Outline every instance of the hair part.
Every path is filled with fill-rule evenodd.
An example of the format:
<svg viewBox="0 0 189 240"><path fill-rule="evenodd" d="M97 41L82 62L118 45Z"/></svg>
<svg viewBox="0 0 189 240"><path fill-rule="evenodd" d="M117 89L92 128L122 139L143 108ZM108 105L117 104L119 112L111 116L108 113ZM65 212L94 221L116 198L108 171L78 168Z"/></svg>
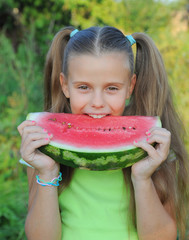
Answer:
<svg viewBox="0 0 189 240"><path fill-rule="evenodd" d="M66 77L68 77L69 66L69 62L72 57L83 55L90 55L94 56L99 57L105 54L116 53L126 54L126 65L130 71L132 76L134 69L134 58L132 50L130 43L126 37L124 36L122 32L115 28L107 26L103 28L99 27L92 27L81 31L75 34L70 40L67 45L65 49L63 61L63 65L62 69Z"/></svg>

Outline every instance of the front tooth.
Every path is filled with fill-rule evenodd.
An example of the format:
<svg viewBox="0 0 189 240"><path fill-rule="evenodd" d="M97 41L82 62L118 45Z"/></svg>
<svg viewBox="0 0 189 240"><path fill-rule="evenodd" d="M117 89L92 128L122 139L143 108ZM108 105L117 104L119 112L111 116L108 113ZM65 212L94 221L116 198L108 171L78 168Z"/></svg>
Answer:
<svg viewBox="0 0 189 240"><path fill-rule="evenodd" d="M101 118L105 116L106 115L90 115L91 117L96 118Z"/></svg>

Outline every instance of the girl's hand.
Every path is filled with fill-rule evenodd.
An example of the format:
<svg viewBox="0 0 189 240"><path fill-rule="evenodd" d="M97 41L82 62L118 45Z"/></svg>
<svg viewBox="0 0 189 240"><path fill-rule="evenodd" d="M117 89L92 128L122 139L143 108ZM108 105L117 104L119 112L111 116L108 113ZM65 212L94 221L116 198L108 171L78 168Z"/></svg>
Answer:
<svg viewBox="0 0 189 240"><path fill-rule="evenodd" d="M131 178L132 176L132 181L140 181L147 180L151 177L154 172L161 164L163 162L166 160L169 153L170 144L171 140L171 133L167 130L163 128L156 127L152 127L148 132L146 141L136 142L134 142L134 145L141 148L147 152L148 156L142 160L134 164L131 169L132 169L132 173ZM154 148L151 144L156 142L157 143L155 147Z"/></svg>
<svg viewBox="0 0 189 240"><path fill-rule="evenodd" d="M23 159L41 173L44 174L47 172L56 170L54 171L58 172L59 170L59 164L54 161L53 159L42 153L37 149L40 147L49 144L50 140L53 136L44 129L38 126L36 126L36 122L27 120L23 122L17 128L22 138L20 152Z"/></svg>

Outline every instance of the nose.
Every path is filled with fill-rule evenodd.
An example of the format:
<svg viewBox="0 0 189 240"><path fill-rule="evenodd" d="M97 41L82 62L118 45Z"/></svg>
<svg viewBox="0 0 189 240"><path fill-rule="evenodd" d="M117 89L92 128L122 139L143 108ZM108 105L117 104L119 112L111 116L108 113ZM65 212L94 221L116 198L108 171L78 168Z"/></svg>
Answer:
<svg viewBox="0 0 189 240"><path fill-rule="evenodd" d="M91 100L92 106L94 108L99 108L97 109L102 108L105 106L104 97L103 99L103 94L99 91L95 92L94 93Z"/></svg>

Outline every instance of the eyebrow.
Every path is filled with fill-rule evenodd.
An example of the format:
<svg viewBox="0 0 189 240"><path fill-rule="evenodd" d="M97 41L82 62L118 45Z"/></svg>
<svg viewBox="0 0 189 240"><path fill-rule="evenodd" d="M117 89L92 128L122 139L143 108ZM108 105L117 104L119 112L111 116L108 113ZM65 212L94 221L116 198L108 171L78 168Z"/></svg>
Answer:
<svg viewBox="0 0 189 240"><path fill-rule="evenodd" d="M88 81L80 81L74 80L76 81L72 81L73 84L78 83L88 83Z"/></svg>
<svg viewBox="0 0 189 240"><path fill-rule="evenodd" d="M71 83L75 84L91 84L87 81L78 81L76 80ZM119 85L123 85L126 83L120 82L113 82L109 81L111 82L106 82L106 85L110 85L110 84L114 85L121 84Z"/></svg>

